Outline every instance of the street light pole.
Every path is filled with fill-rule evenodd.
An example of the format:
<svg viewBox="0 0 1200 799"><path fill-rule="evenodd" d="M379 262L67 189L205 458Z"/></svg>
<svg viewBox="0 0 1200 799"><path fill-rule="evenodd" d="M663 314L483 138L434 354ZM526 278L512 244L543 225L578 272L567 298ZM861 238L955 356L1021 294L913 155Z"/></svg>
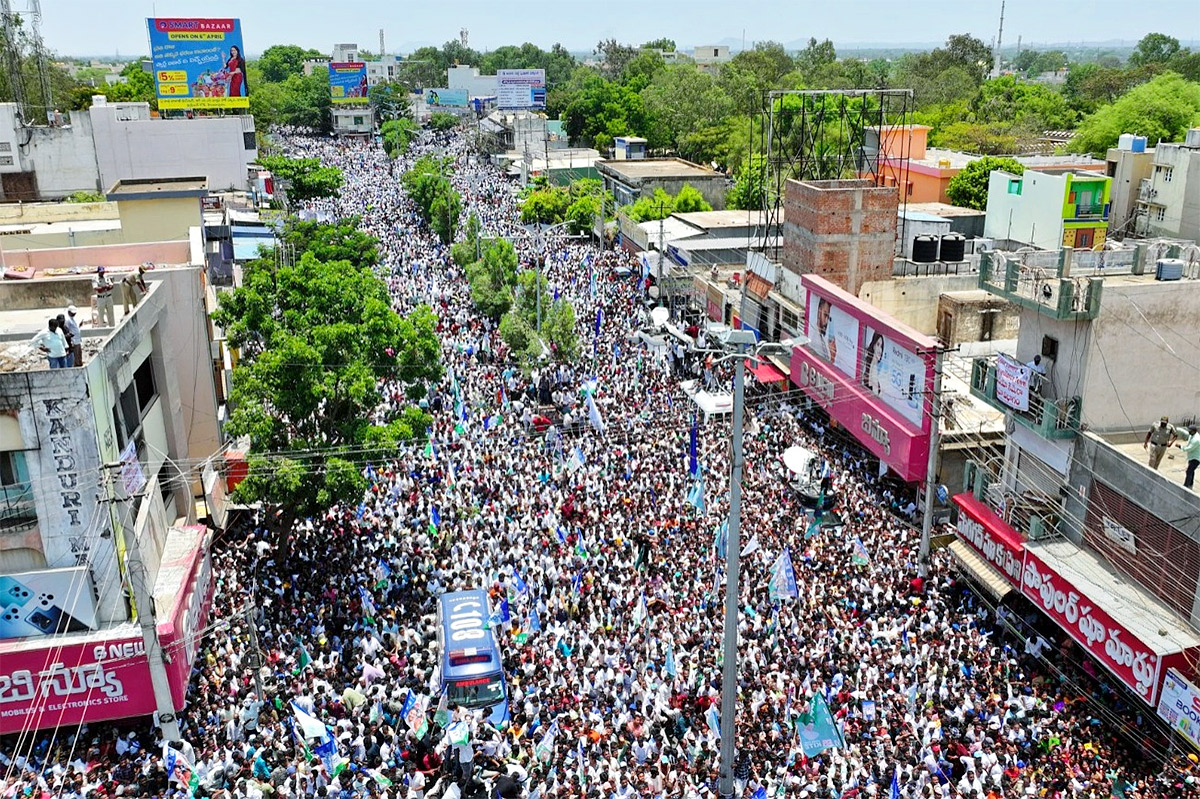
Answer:
<svg viewBox="0 0 1200 799"><path fill-rule="evenodd" d="M737 641L738 637L740 549L740 513L743 463L745 348L755 344L754 334L740 330L731 332L726 342L736 346L732 430L732 453L728 525L728 533L726 543L726 584L720 724L721 731L720 750L719 794L722 799L731 799L734 794L733 774L736 737L736 709L738 678Z"/></svg>
<svg viewBox="0 0 1200 799"><path fill-rule="evenodd" d="M931 433L924 496L924 510L922 524L918 570L920 577L924 578L928 575L931 545L931 535L933 520L933 510L940 445L941 390L944 354L945 350L939 345L935 351L933 390L931 406Z"/></svg>

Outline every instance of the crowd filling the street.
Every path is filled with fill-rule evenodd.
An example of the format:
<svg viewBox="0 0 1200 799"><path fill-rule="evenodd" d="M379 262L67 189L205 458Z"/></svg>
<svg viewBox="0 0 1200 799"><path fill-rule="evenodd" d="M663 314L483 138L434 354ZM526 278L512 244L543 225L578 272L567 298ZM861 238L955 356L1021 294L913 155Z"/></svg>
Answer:
<svg viewBox="0 0 1200 799"><path fill-rule="evenodd" d="M731 419L699 413L681 384L690 377L728 388L733 367L637 336L651 318L642 266L633 254L555 230L542 243L520 224L517 184L471 150L462 131L422 135L395 161L373 142L336 140L282 128L274 134L283 153L343 169L341 196L292 209L329 219L355 218L378 241L381 271L398 314L428 304L437 316L444 376L419 400L433 417L432 429L389 455L360 460L370 488L362 499L277 532L263 509L222 531L214 541L215 601L180 722L183 740L167 749L146 719L9 736L0 741L3 797L385 797L391 799L562 797L697 799L717 797L726 550L737 545L741 558L735 784L737 799L889 797L1197 797L1200 767L1105 670L1020 598L999 604L970 586L944 551L934 549L926 576L920 572L916 489L880 476L878 464L795 390L747 387L741 530L736 542L728 536ZM525 269L542 268L550 292L573 302L582 353L575 363L516 364L494 323L476 312L463 270L420 217L398 177L424 154L453 159L452 183L488 237L510 238ZM438 602L445 593L486 591L485 625L503 657L502 713L456 703L446 690ZM781 455L795 445L817 453L822 489L816 505L798 489ZM384 411L411 403L401 383L383 383Z"/></svg>

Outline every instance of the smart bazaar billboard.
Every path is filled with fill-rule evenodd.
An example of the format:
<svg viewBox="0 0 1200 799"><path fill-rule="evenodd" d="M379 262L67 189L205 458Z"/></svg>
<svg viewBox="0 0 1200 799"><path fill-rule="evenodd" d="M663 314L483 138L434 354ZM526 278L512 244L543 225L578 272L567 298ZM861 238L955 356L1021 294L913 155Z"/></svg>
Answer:
<svg viewBox="0 0 1200 799"><path fill-rule="evenodd" d="M936 341L908 327L818 276L805 274L801 279L807 293L806 335L811 343L792 350L791 379L836 420L854 433L861 443L906 481L924 480L929 450L931 427L931 402Z"/></svg>
<svg viewBox="0 0 1200 799"><path fill-rule="evenodd" d="M368 91L367 71L365 62L330 62L329 67L330 97L332 102L336 104L363 103L367 101Z"/></svg>
<svg viewBox="0 0 1200 799"><path fill-rule="evenodd" d="M246 65L239 19L149 18L148 25L158 105L160 109L229 109L249 107L249 89L246 78Z"/></svg>

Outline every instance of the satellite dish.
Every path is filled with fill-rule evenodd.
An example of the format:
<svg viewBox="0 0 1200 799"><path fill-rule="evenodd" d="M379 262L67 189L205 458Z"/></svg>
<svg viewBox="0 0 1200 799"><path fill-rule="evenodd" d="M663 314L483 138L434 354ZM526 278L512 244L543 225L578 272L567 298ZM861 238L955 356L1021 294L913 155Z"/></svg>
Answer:
<svg viewBox="0 0 1200 799"><path fill-rule="evenodd" d="M670 312L667 308L659 306L652 309L650 314L653 324L657 326L662 326L670 319Z"/></svg>

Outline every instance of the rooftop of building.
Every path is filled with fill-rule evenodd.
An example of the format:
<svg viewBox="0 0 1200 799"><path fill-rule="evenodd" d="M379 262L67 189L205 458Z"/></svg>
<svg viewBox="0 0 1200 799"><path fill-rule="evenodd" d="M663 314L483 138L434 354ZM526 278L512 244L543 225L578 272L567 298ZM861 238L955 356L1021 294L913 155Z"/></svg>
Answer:
<svg viewBox="0 0 1200 799"><path fill-rule="evenodd" d="M765 215L761 210L731 210L676 213L671 216L696 227L709 231L732 228L741 228L749 226L755 226L763 224Z"/></svg>
<svg viewBox="0 0 1200 799"><path fill-rule="evenodd" d="M26 280L3 282L0 287L7 289L0 296L0 373L43 371L49 368L46 356L30 343L34 335L47 327L48 320L67 311L72 303L77 309L76 319L81 329L84 363L102 349L108 338L137 307L132 305L126 314L120 282L124 276L136 273L137 265L105 270L114 283L113 302L114 326L101 326L92 288L95 268L81 268L68 274L46 274L57 270L45 270ZM178 268L185 265L157 265L157 269ZM156 291L156 283L149 282L150 292Z"/></svg>
<svg viewBox="0 0 1200 799"><path fill-rule="evenodd" d="M1105 160L1096 159L1089 155L1071 154L1062 155L1018 155L1010 156L1028 168L1059 168L1080 167L1103 168L1107 165ZM985 156L978 154L940 148L928 147L924 158L911 159L911 163L940 168L961 170L974 161Z"/></svg>
<svg viewBox="0 0 1200 799"><path fill-rule="evenodd" d="M986 216L986 211L962 207L940 202L926 202L916 203L910 202L901 208L901 212L922 213L942 218L970 216Z"/></svg>
<svg viewBox="0 0 1200 799"><path fill-rule="evenodd" d="M629 180L643 180L649 178L706 178L721 177L720 173L698 164L679 158L669 157L663 158L628 160L605 159L597 161L597 165Z"/></svg>
<svg viewBox="0 0 1200 799"><path fill-rule="evenodd" d="M208 193L208 183L206 177L179 177L172 178L138 179L120 180L107 191L106 198L111 201L122 199L145 199L191 197L200 197Z"/></svg>

